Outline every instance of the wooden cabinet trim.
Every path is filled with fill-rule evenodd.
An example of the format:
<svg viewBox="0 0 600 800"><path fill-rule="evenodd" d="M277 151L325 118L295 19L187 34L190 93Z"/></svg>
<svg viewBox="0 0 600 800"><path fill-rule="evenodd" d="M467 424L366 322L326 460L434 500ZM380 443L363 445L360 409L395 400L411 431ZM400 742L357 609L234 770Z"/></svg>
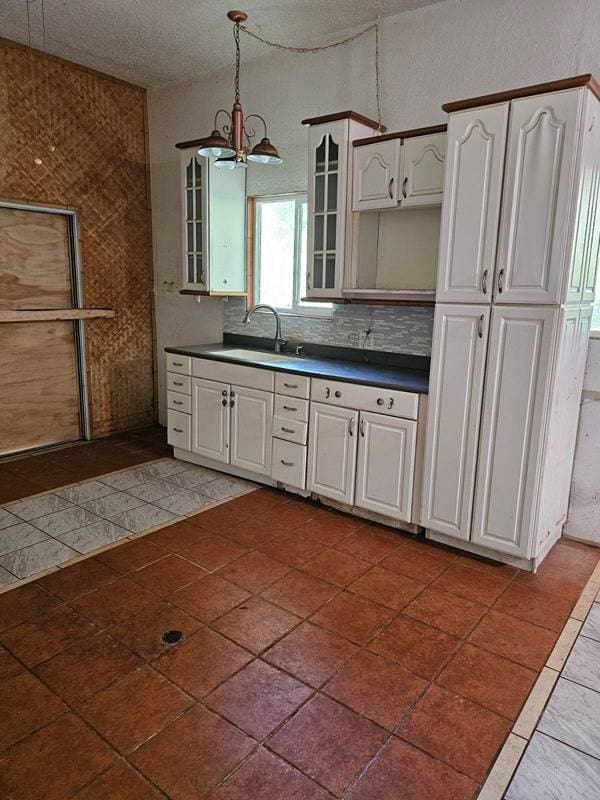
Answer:
<svg viewBox="0 0 600 800"><path fill-rule="evenodd" d="M396 132L392 132L376 136L357 139L352 142L352 147L358 147L388 140L413 138L425 135L430 135L447 132L447 124L437 125L412 129Z"/></svg>
<svg viewBox="0 0 600 800"><path fill-rule="evenodd" d="M302 120L302 125L318 125L345 119L349 119L358 122L371 128L383 132L387 130L385 126L374 120L356 112L350 110L348 111L338 112L320 116L309 118Z"/></svg>

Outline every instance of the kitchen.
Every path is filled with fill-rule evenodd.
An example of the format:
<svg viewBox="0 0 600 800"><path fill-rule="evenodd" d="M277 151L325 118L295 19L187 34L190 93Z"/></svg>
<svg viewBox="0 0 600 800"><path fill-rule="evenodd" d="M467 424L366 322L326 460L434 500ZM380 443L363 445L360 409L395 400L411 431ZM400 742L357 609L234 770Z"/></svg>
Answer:
<svg viewBox="0 0 600 800"><path fill-rule="evenodd" d="M375 21L367 13L349 38L331 31L319 53L266 51L271 41L293 51L297 38L287 19L234 12L215 21L227 64L197 80L189 75L148 92L149 169L154 275L151 291L158 422L167 428L141 432L134 405L102 431L94 416L102 406L101 380L91 381L84 444L20 456L16 445L3 462L6 545L0 563L7 575L2 648L110 743L89 790L106 791L124 770L129 780L170 796L243 797L251 781L265 781L265 799L296 790L308 797L440 796L444 784L457 797L589 796L571 759L593 777L598 754L560 727L597 698L589 664L595 656L596 562L593 515L582 526L573 503L587 499L578 472L595 443L577 430L581 400L594 397L594 306L599 239L598 90L588 49L598 28L590 21L578 71L539 58L527 68L486 60L488 46L478 42L476 75L460 70L461 49L445 50L444 67L426 68L442 35L491 28L517 51L533 41L534 10L520 8L517 28L489 2L437 3ZM77 694L61 688L71 668L92 656L82 642L61 646L48 658L22 661L20 641L69 611L127 647L133 658L123 677ZM118 723L106 709L125 697L133 709L143 678L181 703L182 716L153 719L121 747ZM57 319L96 314L76 321L87 337L125 329L122 315L135 306L136 283L126 284L132 300L103 295L101 278L94 296L86 293ZM219 753L212 768L196 762L190 746L167 764L173 741L206 736ZM29 751L15 738L4 754L10 792ZM135 649L134 618L165 637L160 648ZM11 203L79 206L9 187L2 192ZM556 796L538 781L547 759L563 764ZM544 11L549 37L563 35L558 7ZM87 589L65 589L68 575L89 574ZM97 350L78 344L93 378ZM6 328L21 314L42 311L8 305ZM128 367L115 361L114 396ZM420 76L399 86L395 74ZM111 767L114 748L127 760ZM573 4L587 21L588 3ZM79 256L86 274L89 244ZM119 353L134 352L121 336Z"/></svg>

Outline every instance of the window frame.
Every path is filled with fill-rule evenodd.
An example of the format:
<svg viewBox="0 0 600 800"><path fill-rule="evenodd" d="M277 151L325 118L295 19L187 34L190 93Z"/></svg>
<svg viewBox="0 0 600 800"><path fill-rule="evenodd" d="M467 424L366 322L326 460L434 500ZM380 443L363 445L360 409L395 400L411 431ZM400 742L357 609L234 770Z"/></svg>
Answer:
<svg viewBox="0 0 600 800"><path fill-rule="evenodd" d="M254 243L253 254L254 262L253 293L254 303L258 304L262 302L259 291L260 287L261 261L260 257L261 227L262 214L259 207L263 204L294 200L295 204L294 254L293 277L293 307L275 307L279 314L304 318L313 317L323 319L331 319L333 312L333 305L327 303L309 306L300 304L302 296L306 294L306 287L301 285L301 261L302 243L301 239L302 229L302 205L308 202L307 192L291 192L287 193L254 196ZM256 313L270 313L260 311Z"/></svg>

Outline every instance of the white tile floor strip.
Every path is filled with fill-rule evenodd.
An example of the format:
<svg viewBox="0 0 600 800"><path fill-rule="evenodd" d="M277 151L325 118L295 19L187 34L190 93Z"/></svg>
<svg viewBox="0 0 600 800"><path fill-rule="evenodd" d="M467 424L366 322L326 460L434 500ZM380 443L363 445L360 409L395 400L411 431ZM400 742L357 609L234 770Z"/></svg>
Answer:
<svg viewBox="0 0 600 800"><path fill-rule="evenodd" d="M0 508L0 590L18 580L42 573L98 549L184 517L190 516L215 503L247 492L253 485L245 481L224 477L219 473L170 458L166 458L124 470L8 504Z"/></svg>
<svg viewBox="0 0 600 800"><path fill-rule="evenodd" d="M506 800L592 800L600 797L600 604L593 584L597 581L596 572L583 593L586 600L592 593L597 596L582 627L579 621L572 619L566 624L575 623L577 628L572 627L569 644L572 648L564 647L559 659L554 661L562 671L554 673L559 676L505 795Z"/></svg>

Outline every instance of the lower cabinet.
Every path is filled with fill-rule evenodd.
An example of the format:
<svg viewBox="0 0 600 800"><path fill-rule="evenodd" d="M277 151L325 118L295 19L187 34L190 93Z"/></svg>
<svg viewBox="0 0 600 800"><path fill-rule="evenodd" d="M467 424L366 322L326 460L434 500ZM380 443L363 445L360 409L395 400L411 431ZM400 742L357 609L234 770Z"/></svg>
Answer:
<svg viewBox="0 0 600 800"><path fill-rule="evenodd" d="M415 421L367 412L363 412L312 402L309 431L308 488L311 492L403 521L411 521L416 445L417 425Z"/></svg>
<svg viewBox="0 0 600 800"><path fill-rule="evenodd" d="M357 445L358 411L316 403L311 403L309 431L308 490L352 506L354 497L354 485Z"/></svg>
<svg viewBox="0 0 600 800"><path fill-rule="evenodd" d="M271 475L271 441L273 418L273 394L269 392L232 386L230 393L231 424L230 433L230 464L260 474Z"/></svg>
<svg viewBox="0 0 600 800"><path fill-rule="evenodd" d="M417 425L415 421L364 412L360 414L356 481L354 505L384 515L407 521L411 520Z"/></svg>
<svg viewBox="0 0 600 800"><path fill-rule="evenodd" d="M192 378L192 452L219 462L228 463L245 470L260 474L270 475L271 461L271 433L273 410L273 394L266 391L251 389L209 380Z"/></svg>

